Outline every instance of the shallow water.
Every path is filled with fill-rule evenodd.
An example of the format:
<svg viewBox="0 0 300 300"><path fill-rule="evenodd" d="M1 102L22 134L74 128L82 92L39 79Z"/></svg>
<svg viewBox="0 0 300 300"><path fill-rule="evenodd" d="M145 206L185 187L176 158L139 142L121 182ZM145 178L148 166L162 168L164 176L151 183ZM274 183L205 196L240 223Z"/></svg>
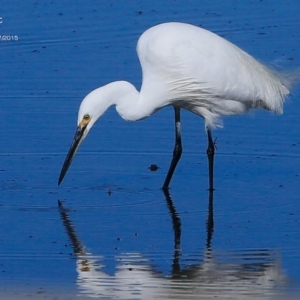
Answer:
<svg viewBox="0 0 300 300"><path fill-rule="evenodd" d="M212 196L207 190L206 139L203 120L185 111L182 115L184 152L167 195L160 189L170 162L174 139L172 109L166 108L148 119L134 123L125 123L113 109L109 110L85 140L61 186L57 187L58 175L75 130L78 106L82 98L92 89L113 80L124 79L140 86L141 72L135 49L136 41L142 32L155 24L168 21L181 21L203 26L225 37L266 63L288 70L299 67L299 20L300 4L296 0L277 3L273 1L253 1L235 2L229 5L220 1L141 1L133 5L111 3L68 1L30 1L22 2L3 0L0 5L0 35L18 36L18 40L0 42L1 109L0 170L1 193L0 206L0 293L1 299L71 299L76 298L126 299L298 299L300 291L300 248L299 233L300 229L299 182L300 171L299 108L300 88L296 88L286 104L284 114L279 116L264 112L255 112L245 116L224 118L224 129L213 131L217 141L215 180L216 190ZM156 172L149 171L151 163L159 166Z"/></svg>

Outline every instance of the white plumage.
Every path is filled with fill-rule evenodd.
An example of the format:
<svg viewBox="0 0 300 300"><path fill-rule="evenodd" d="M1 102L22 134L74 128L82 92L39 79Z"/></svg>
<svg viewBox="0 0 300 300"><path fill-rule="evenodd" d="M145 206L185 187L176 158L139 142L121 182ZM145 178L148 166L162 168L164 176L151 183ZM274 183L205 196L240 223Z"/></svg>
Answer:
<svg viewBox="0 0 300 300"><path fill-rule="evenodd" d="M180 23L165 23L153 27L144 32L138 41L137 50L142 69L143 79L140 92L130 83L123 81L118 81L108 84L93 91L84 98L80 106L78 117L78 128L72 145L60 175L59 184L63 178L80 143L93 125L111 105L116 105L116 109L122 118L129 121L135 121L148 117L163 107L171 105L175 107L176 139L173 159L164 186L168 187L171 178L181 154L180 109L182 108L192 112L204 118L209 142L208 152L210 165L210 189L213 190L212 177L214 145L211 135L211 128L218 126L222 115L240 114L254 108L262 108L282 114L284 101L289 92L289 80L285 77L260 63L251 56L233 44L221 37L207 30L192 25Z"/></svg>
<svg viewBox="0 0 300 300"><path fill-rule="evenodd" d="M280 75L262 65L249 55L228 41L209 31L188 24L176 23L167 23L150 28L139 39L137 49L143 72L143 82L140 94L140 101L153 104L152 110L163 107L167 104L176 104L203 117L209 126L215 125L216 116L242 113L252 108L262 107L277 112L282 112L282 105L285 97L289 92L288 81ZM127 108L132 111L132 106Z"/></svg>

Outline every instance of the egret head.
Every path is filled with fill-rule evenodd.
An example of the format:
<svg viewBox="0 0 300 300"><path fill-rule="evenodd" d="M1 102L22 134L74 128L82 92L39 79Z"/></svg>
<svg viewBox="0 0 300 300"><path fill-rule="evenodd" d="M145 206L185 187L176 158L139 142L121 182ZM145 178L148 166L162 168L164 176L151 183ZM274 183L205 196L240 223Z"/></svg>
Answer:
<svg viewBox="0 0 300 300"><path fill-rule="evenodd" d="M95 123L105 112L111 104L110 97L107 93L107 86L103 86L96 89L91 92L82 100L78 113L78 121L77 123L78 127L85 128L84 137L86 136L89 131Z"/></svg>
<svg viewBox="0 0 300 300"><path fill-rule="evenodd" d="M140 119L138 112L133 111L134 105L130 104L137 102L139 95L139 93L132 84L124 81L116 81L103 86L92 91L83 100L79 109L77 127L74 138L64 163L59 177L58 184L60 184L68 170L75 155L81 143L87 135L89 131L95 123L106 111L111 105L117 105L117 110L122 117L127 120L135 120Z"/></svg>
<svg viewBox="0 0 300 300"><path fill-rule="evenodd" d="M59 177L58 184L60 184L68 170L77 151L80 145L84 139L87 135L89 131L98 119L102 116L109 106L107 102L102 100L105 99L103 92L103 88L98 88L86 96L83 100L80 106L78 114L78 119L76 132L69 150L65 160Z"/></svg>

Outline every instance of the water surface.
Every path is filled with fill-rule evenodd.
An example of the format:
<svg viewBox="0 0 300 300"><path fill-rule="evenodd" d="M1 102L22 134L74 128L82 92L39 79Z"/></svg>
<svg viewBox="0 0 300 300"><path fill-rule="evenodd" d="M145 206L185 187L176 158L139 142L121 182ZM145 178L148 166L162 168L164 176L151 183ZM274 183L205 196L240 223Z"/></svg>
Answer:
<svg viewBox="0 0 300 300"><path fill-rule="evenodd" d="M137 39L144 30L161 22L180 21L202 26L217 33L235 43L262 61L279 68L290 70L299 66L299 1L250 1L226 3L222 1L140 1L135 4L107 2L81 1L28 1L24 2L3 0L0 5L0 35L18 35L18 40L0 41L1 111L0 180L1 184L0 215L1 232L0 295L6 299L23 299L28 296L34 299L87 299L91 298L110 299L291 299L299 297L300 266L299 149L299 86L286 103L284 114L279 116L264 112L256 112L243 116L224 118L224 129L213 131L217 141L215 180L216 190L213 195L208 193L206 142L203 119L186 112L182 113L182 123L184 152L172 182L169 195L160 189L169 165L174 142L173 111L168 107L148 119L134 123L125 123L112 107L97 124L83 144L61 186L57 187L58 175L75 130L79 103L89 91L108 82L121 79L128 80L140 87L141 72L135 49ZM151 163L160 166L156 173L149 170Z"/></svg>

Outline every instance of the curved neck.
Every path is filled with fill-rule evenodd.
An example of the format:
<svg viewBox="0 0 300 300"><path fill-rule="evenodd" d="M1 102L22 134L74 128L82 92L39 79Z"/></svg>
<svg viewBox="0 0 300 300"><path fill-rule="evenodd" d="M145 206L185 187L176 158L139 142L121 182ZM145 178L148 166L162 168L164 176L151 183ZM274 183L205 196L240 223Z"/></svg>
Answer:
<svg viewBox="0 0 300 300"><path fill-rule="evenodd" d="M108 98L110 98L110 105L116 105L116 109L119 114L124 120L129 121L135 121L143 119L151 115L155 111L152 106L152 101L150 101L141 96L140 92L130 83L126 81L118 81L107 84L106 86L108 90Z"/></svg>
<svg viewBox="0 0 300 300"><path fill-rule="evenodd" d="M90 114L92 118L88 125L88 129L92 127L95 122L101 117L110 106L115 105L118 113L124 120L131 121L135 121L143 119L151 115L158 109L155 105L155 103L151 97L151 93L146 97L139 93L135 87L131 83L124 81L116 81L96 89L87 95L81 103L78 115L78 124L81 122L85 114Z"/></svg>

